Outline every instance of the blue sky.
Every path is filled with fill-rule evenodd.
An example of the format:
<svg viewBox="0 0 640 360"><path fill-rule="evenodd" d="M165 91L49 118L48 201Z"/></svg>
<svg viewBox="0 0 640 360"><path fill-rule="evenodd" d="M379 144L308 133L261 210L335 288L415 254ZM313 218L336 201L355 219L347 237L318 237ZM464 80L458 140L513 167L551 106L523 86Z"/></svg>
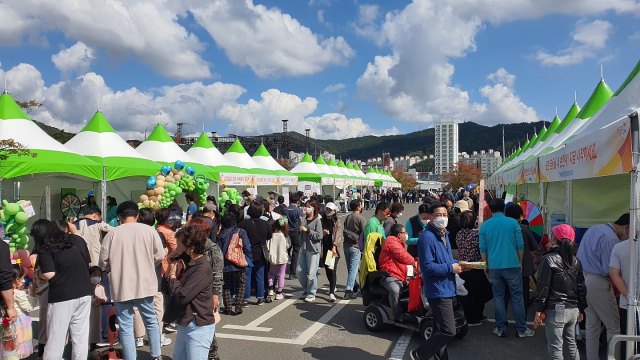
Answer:
<svg viewBox="0 0 640 360"><path fill-rule="evenodd" d="M441 118L469 120L488 125L554 118L556 105L561 118L569 108L576 90L579 105L583 105L600 78L600 65L604 65L604 77L614 92L639 59L640 29L636 24L640 6L633 0L598 1L466 0L365 1L344 0L276 1L184 0L172 2L63 0L52 5L43 0L26 0L0 5L0 31L0 80L6 76L9 90L19 100L38 99L45 105L31 113L32 117L71 131L78 131L98 107L124 138L142 138L144 130L162 122L171 134L177 122L186 122L188 134L203 130L248 135L279 131L283 117L290 119L290 128L299 131L310 127L315 138L341 138L409 132L427 128Z"/></svg>

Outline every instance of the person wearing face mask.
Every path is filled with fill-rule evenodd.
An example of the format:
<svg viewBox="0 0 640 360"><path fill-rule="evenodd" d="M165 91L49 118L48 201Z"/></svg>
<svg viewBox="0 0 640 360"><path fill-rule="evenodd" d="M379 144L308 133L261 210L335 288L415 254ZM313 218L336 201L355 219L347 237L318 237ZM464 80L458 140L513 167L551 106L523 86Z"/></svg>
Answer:
<svg viewBox="0 0 640 360"><path fill-rule="evenodd" d="M318 213L318 203L314 200L309 200L306 204L304 214L299 220L299 227L301 247L298 259L297 268L297 276L301 286L304 291L302 295L305 302L314 302L317 289L317 275L322 247L323 231L321 218Z"/></svg>
<svg viewBox="0 0 640 360"><path fill-rule="evenodd" d="M408 269L406 265L415 265L415 258L409 254L405 248L405 243L408 239L408 234L403 225L395 224L390 228L390 233L384 242L382 248L379 258L379 270L389 272L390 275L384 279L383 287L389 291L388 297L393 313L394 321L399 322L408 321L414 317L409 315L405 317L402 309L399 303L399 296L402 289L406 286Z"/></svg>
<svg viewBox="0 0 640 360"><path fill-rule="evenodd" d="M416 349L411 351L410 355L412 360L426 360L436 356L440 359L448 359L447 343L453 339L456 333L455 318L453 306L453 300L456 295L456 288L455 275L465 270L452 256L451 247L446 228L448 221L448 212L445 203L437 203L431 207L431 221L422 234L418 243L420 270L423 280L423 291L432 309L432 314L436 326L431 337Z"/></svg>
<svg viewBox="0 0 640 360"><path fill-rule="evenodd" d="M210 346L215 333L215 324L213 290L213 273L205 255L207 236L198 226L190 225L176 233L177 247L171 258L172 260L165 274L163 289L169 295L169 300L164 317L164 322L175 322L178 326L178 330L172 359L181 360L198 360L207 358ZM183 273L178 273L178 260L182 261L184 268Z"/></svg>
<svg viewBox="0 0 640 360"><path fill-rule="evenodd" d="M328 202L325 206L325 216L321 218L323 231L322 248L322 255L319 263L324 266L329 283L329 299L332 303L336 301L335 292L337 277L337 267L343 240L343 227L341 222L336 213L337 213L338 207L332 202ZM332 270L325 262L329 250L336 259Z"/></svg>
<svg viewBox="0 0 640 360"><path fill-rule="evenodd" d="M385 236L389 236L391 228L393 225L397 224L397 220L402 216L402 211L404 210L404 206L399 202L394 202L391 206L390 210L391 212L390 216L386 219L383 225L385 233Z"/></svg>
<svg viewBox="0 0 640 360"><path fill-rule="evenodd" d="M409 238L406 243L408 252L414 257L418 257L418 241L430 220L430 207L437 202L432 196L426 196L423 203L418 207L418 214L408 219L405 225Z"/></svg>
<svg viewBox="0 0 640 360"><path fill-rule="evenodd" d="M586 348L587 360L598 360L600 329L600 322L604 323L607 330L607 337L609 341L614 335L620 334L620 319L613 290L609 279L611 254L614 247L619 241L629 239L630 214L626 213L621 216L613 223L602 224L593 226L586 231L582 239L576 256L582 264L587 289L586 330Z"/></svg>

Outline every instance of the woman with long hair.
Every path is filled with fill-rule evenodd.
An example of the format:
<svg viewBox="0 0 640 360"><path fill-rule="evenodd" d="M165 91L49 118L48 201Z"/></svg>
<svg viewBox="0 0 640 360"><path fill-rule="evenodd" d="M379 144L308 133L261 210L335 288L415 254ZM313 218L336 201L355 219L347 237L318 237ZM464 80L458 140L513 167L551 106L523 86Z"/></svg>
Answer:
<svg viewBox="0 0 640 360"><path fill-rule="evenodd" d="M536 326L545 321L545 330L547 338L549 356L553 359L573 360L577 357L578 351L575 339L575 333L576 323L583 320L585 307L587 307L585 282L580 260L573 255L572 244L575 238L575 231L571 226L563 224L552 228L552 235L549 241L552 247L543 257L539 271L539 278L537 286L537 296L533 305L536 312L535 322Z"/></svg>
<svg viewBox="0 0 640 360"><path fill-rule="evenodd" d="M88 352L89 318L93 290L88 269L90 261L88 254L78 249L73 237L59 229L57 225L46 219L41 219L34 223L31 230L31 235L34 239L38 250L38 258L37 262L39 269L37 278L42 281L49 281L49 286L47 320L47 333L48 337L44 351L44 359L61 359L64 349L68 331L73 345L73 352L72 359L77 360L85 358Z"/></svg>
<svg viewBox="0 0 640 360"><path fill-rule="evenodd" d="M337 278L337 267L340 256L340 252L342 248L343 236L343 225L337 215L338 207L332 202L327 202L325 208L325 216L321 219L323 229L322 250L320 261L320 263L325 269L326 275L329 281L329 299L332 303L336 301L335 293ZM326 260L330 251L334 259L333 266L331 266L326 264Z"/></svg>
<svg viewBox="0 0 640 360"><path fill-rule="evenodd" d="M261 218L263 210L261 201L255 200L249 206L247 214L250 218L242 221L238 224L238 228L245 230L251 244L253 267L247 267L246 272L246 287L243 304L246 305L250 299L252 287L254 283L256 290L257 305L263 305L265 302L265 267L268 260L268 253L267 242L272 238L272 232L269 223Z"/></svg>
<svg viewBox="0 0 640 360"><path fill-rule="evenodd" d="M236 301L235 306L235 314L242 314L242 302L244 297L246 272L245 268L237 265L232 262L225 256L224 260L223 275L224 282L223 287L223 301L225 308L225 314L230 315L234 314L231 298L231 285L235 286ZM242 244L242 249L247 262L250 262L252 254L251 247L246 231L237 227L236 215L229 213L222 217L222 230L217 237L218 245L224 255L226 255L235 234Z"/></svg>
<svg viewBox="0 0 640 360"><path fill-rule="evenodd" d="M314 200L309 200L305 205L303 215L300 219L299 224L299 230L301 246L298 258L297 271L297 276L303 291L303 298L305 302L314 302L317 289L317 276L322 246L323 232L321 218L318 213L318 203Z"/></svg>

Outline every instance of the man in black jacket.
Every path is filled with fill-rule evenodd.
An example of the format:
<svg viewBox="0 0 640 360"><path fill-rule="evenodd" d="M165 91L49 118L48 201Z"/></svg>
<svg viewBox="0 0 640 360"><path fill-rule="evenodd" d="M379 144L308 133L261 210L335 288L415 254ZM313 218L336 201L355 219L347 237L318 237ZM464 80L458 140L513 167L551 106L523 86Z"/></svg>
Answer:
<svg viewBox="0 0 640 360"><path fill-rule="evenodd" d="M281 215L284 215L284 209L287 207L285 203L285 199L284 196L280 195L277 200L279 205L274 208L274 212L275 212Z"/></svg>
<svg viewBox="0 0 640 360"><path fill-rule="evenodd" d="M17 315L14 305L13 292L13 273L10 252L8 244L3 241L0 241L0 290L2 297L1 302L3 307L6 307L6 315L11 323L15 322Z"/></svg>

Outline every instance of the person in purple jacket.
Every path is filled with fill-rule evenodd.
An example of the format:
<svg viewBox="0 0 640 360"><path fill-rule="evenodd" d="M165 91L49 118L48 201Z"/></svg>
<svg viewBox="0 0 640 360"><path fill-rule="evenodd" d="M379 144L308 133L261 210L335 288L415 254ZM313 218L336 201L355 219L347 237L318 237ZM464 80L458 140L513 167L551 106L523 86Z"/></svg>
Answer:
<svg viewBox="0 0 640 360"><path fill-rule="evenodd" d="M432 220L428 223L418 241L418 251L421 275L423 279L423 290L428 301L431 306L435 323L434 333L429 340L410 352L411 360L426 360L436 356L436 359L448 359L446 344L456 335L455 318L453 306L453 299L456 295L455 274L459 274L465 270L452 256L451 247L446 229L448 222L448 210L444 203L438 202L433 205L430 210Z"/></svg>

